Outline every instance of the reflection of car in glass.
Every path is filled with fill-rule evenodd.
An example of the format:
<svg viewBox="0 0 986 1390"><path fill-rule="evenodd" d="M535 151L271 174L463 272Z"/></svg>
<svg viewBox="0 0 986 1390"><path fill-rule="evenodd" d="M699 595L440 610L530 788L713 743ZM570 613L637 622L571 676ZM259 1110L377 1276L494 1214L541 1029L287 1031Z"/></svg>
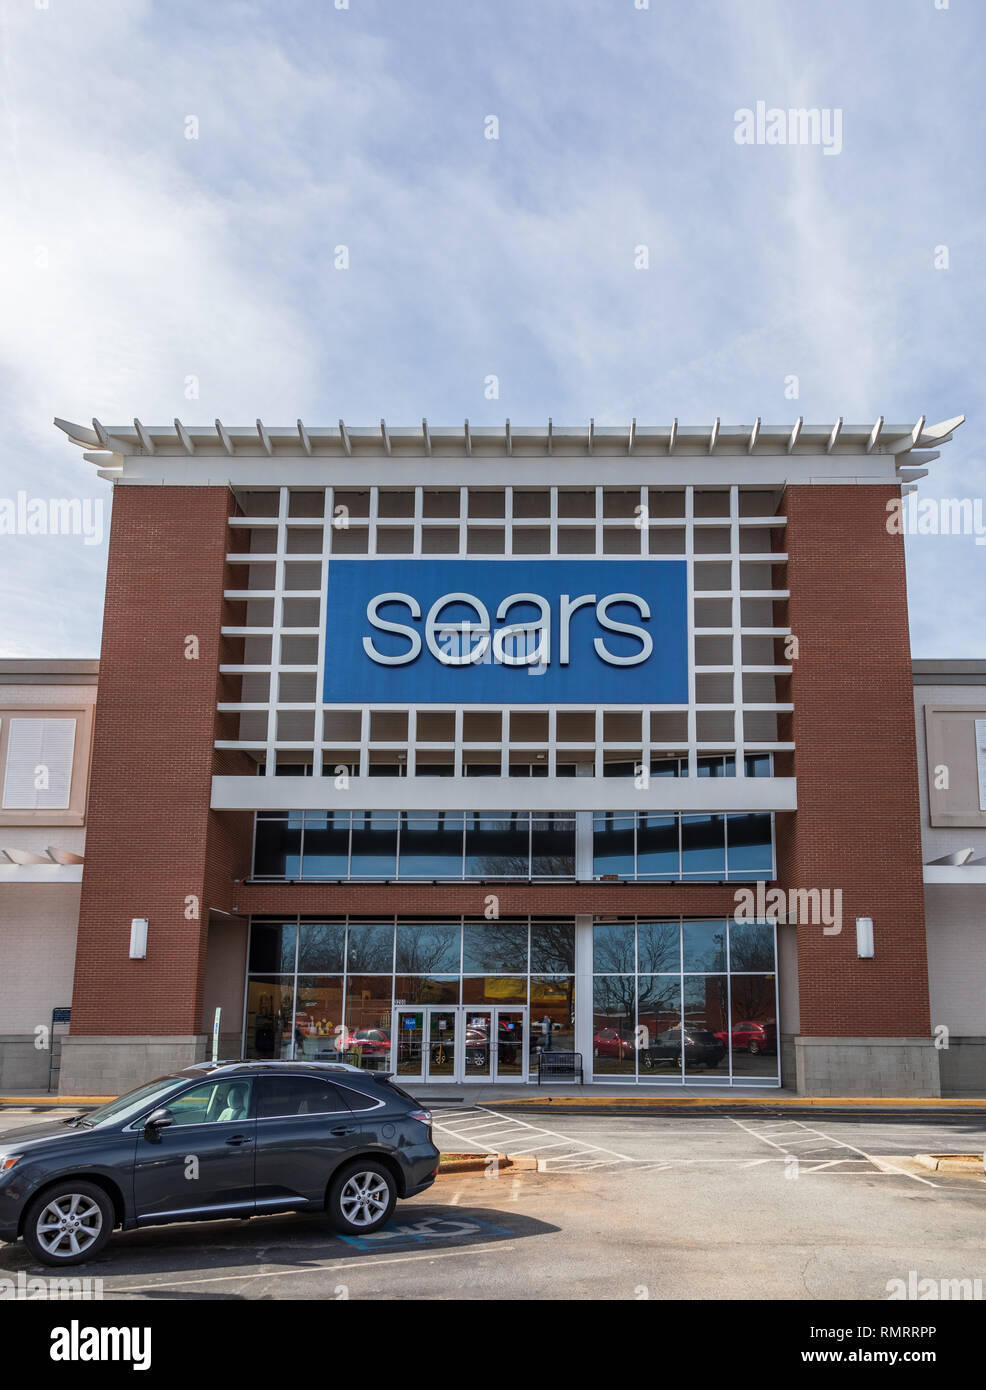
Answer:
<svg viewBox="0 0 986 1390"><path fill-rule="evenodd" d="M429 1188L438 1170L439 1151L432 1142L431 1115L408 1094L379 1075L336 1064L255 1061L196 1065L149 1083L87 1113L7 1130L0 1135L0 1240L13 1242L22 1236L32 1257L50 1265L73 1265L99 1255L117 1225L125 1230L173 1222L249 1217L279 1211L324 1211L334 1228L346 1234L365 1235L388 1222L396 1201ZM200 1180L188 1182L188 1154L200 1160Z"/></svg>
<svg viewBox="0 0 986 1390"><path fill-rule="evenodd" d="M390 1034L384 1029L359 1028L348 1034L347 1049L361 1048L364 1054L379 1055L390 1053Z"/></svg>
<svg viewBox="0 0 986 1390"><path fill-rule="evenodd" d="M741 1021L733 1025L732 1036L732 1044L734 1051L746 1051L753 1055L764 1053L776 1053L777 1047L776 1021L762 1023L751 1021ZM728 1035L723 1031L715 1035L725 1043Z"/></svg>
<svg viewBox="0 0 986 1390"><path fill-rule="evenodd" d="M472 1023L467 1026L465 1034L465 1048L466 1064L478 1070L488 1069L489 1039L487 1027L482 1023ZM501 1018L498 1022L498 1059L501 1064L512 1065L517 1059L517 1055L521 1042L522 1031L517 1023Z"/></svg>
<svg viewBox="0 0 986 1390"><path fill-rule="evenodd" d="M593 1051L595 1057L610 1057L622 1059L629 1055L632 1050L630 1042L620 1036L616 1029L610 1028L602 1028L593 1036Z"/></svg>
<svg viewBox="0 0 986 1390"><path fill-rule="evenodd" d="M720 1036L708 1030L688 1026L683 1030L677 1027L656 1035L649 1045L640 1049L639 1056L641 1069L651 1070L662 1063L680 1068L683 1048L686 1065L704 1064L707 1068L716 1068L728 1050Z"/></svg>

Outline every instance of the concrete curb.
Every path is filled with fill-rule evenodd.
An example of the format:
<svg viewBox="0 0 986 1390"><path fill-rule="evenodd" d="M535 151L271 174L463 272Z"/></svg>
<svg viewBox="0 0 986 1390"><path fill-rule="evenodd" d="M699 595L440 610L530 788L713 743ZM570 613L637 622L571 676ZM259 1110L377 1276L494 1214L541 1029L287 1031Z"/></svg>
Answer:
<svg viewBox="0 0 986 1390"><path fill-rule="evenodd" d="M914 1162L931 1171L959 1173L984 1173L984 1160L982 1154L917 1154Z"/></svg>
<svg viewBox="0 0 986 1390"><path fill-rule="evenodd" d="M523 1155L512 1158L503 1153L478 1153L440 1166L437 1178L462 1174L487 1172L490 1160L495 1158L497 1170L508 1169L515 1171L537 1171L537 1159L531 1156Z"/></svg>
<svg viewBox="0 0 986 1390"><path fill-rule="evenodd" d="M986 1109L986 1098L951 1099L936 1097L783 1097L771 1098L769 1092L764 1097L732 1096L685 1097L676 1096L648 1097L615 1096L611 1097L553 1097L549 1096L498 1100L484 1099L478 1103L489 1109L558 1110L564 1109L581 1110L625 1108L642 1110L775 1108L828 1110L833 1109L930 1109L935 1110Z"/></svg>

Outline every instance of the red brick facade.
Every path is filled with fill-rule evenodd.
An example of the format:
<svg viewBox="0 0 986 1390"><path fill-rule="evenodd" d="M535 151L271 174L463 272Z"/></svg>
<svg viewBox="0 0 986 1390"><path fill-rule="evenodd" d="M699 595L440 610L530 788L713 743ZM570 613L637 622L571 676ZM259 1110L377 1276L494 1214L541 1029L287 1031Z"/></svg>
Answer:
<svg viewBox="0 0 986 1390"><path fill-rule="evenodd" d="M212 773L248 771L240 756L213 753L215 738L235 736L216 712L217 700L238 698L238 681L217 677L219 662L241 659L235 643L222 641L230 495L226 487L120 486L114 500L72 1021L73 1035L186 1035L200 1032L209 909L242 914L483 914L489 892L498 895L500 914L594 914L729 915L734 907L734 887L714 884L320 885L248 884L252 816L209 811ZM788 487L786 498L788 564L774 571L790 592L789 621L800 647L789 684L794 710L780 733L797 743L791 766L777 765L778 774L797 775L799 811L777 817L779 881L783 887L843 889L843 933L827 937L819 925L798 928L801 1033L816 1036L927 1036L929 1028L917 772L902 539L886 531L886 502L899 493L894 486L802 486ZM877 958L857 960L854 921L859 914L874 917ZM147 960L128 959L130 920L136 915L151 919ZM186 638L198 638L198 659L186 659Z"/></svg>
<svg viewBox="0 0 986 1390"><path fill-rule="evenodd" d="M228 909L233 877L246 873L249 838L209 810L213 768L229 495L224 487L119 487L115 489L88 814L86 869L82 889L71 1030L73 1034L174 1035L199 1032L208 908ZM147 959L129 960L131 918L147 917L150 923ZM186 659L186 638L198 638L198 659Z"/></svg>
<svg viewBox="0 0 986 1390"><path fill-rule="evenodd" d="M829 1037L928 1036L930 1032L917 761L902 536L888 533L886 503L900 494L896 486L798 485L786 490L789 624L800 645L790 683L798 812L777 818L778 875L784 888L842 888L842 934L825 936L821 925L798 926L800 1030L803 1035ZM855 917L874 918L875 958L857 958Z"/></svg>

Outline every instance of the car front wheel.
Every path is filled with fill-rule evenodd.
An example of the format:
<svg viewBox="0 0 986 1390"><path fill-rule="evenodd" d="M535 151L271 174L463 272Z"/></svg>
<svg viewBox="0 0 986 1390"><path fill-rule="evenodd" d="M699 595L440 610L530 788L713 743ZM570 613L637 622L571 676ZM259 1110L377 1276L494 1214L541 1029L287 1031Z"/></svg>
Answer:
<svg viewBox="0 0 986 1390"><path fill-rule="evenodd" d="M365 1234L379 1228L389 1220L395 1207L397 1196L396 1183L391 1173L382 1165L371 1160L362 1160L348 1165L332 1180L326 1205L330 1222L336 1230L346 1234Z"/></svg>
<svg viewBox="0 0 986 1390"><path fill-rule="evenodd" d="M23 1234L26 1247L40 1261L51 1266L74 1265L97 1256L110 1239L115 1221L113 1205L106 1193L96 1185L78 1180L67 1180L50 1188L31 1203L25 1216Z"/></svg>

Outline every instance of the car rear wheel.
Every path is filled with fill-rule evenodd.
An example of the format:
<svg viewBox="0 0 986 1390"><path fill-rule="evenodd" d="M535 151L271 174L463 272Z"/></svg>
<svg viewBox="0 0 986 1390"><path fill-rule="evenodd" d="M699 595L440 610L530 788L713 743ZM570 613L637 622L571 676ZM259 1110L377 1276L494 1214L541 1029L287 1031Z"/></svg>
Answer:
<svg viewBox="0 0 986 1390"><path fill-rule="evenodd" d="M641 1055L641 1063L645 1070L652 1070L655 1064L653 1056L648 1052L643 1052Z"/></svg>
<svg viewBox="0 0 986 1390"><path fill-rule="evenodd" d="M396 1183L391 1173L382 1165L371 1160L362 1160L348 1165L334 1178L330 1187L326 1206L330 1221L335 1229L345 1234L365 1234L379 1228L389 1220L395 1207L397 1196Z"/></svg>
<svg viewBox="0 0 986 1390"><path fill-rule="evenodd" d="M115 1221L113 1205L106 1193L96 1185L77 1180L67 1180L50 1188L31 1203L25 1216L23 1235L26 1247L40 1262L55 1266L78 1264L99 1254L110 1239Z"/></svg>
<svg viewBox="0 0 986 1390"><path fill-rule="evenodd" d="M748 1049L750 1055L758 1055L761 1051L761 1044L755 1040L751 1040Z"/></svg>

